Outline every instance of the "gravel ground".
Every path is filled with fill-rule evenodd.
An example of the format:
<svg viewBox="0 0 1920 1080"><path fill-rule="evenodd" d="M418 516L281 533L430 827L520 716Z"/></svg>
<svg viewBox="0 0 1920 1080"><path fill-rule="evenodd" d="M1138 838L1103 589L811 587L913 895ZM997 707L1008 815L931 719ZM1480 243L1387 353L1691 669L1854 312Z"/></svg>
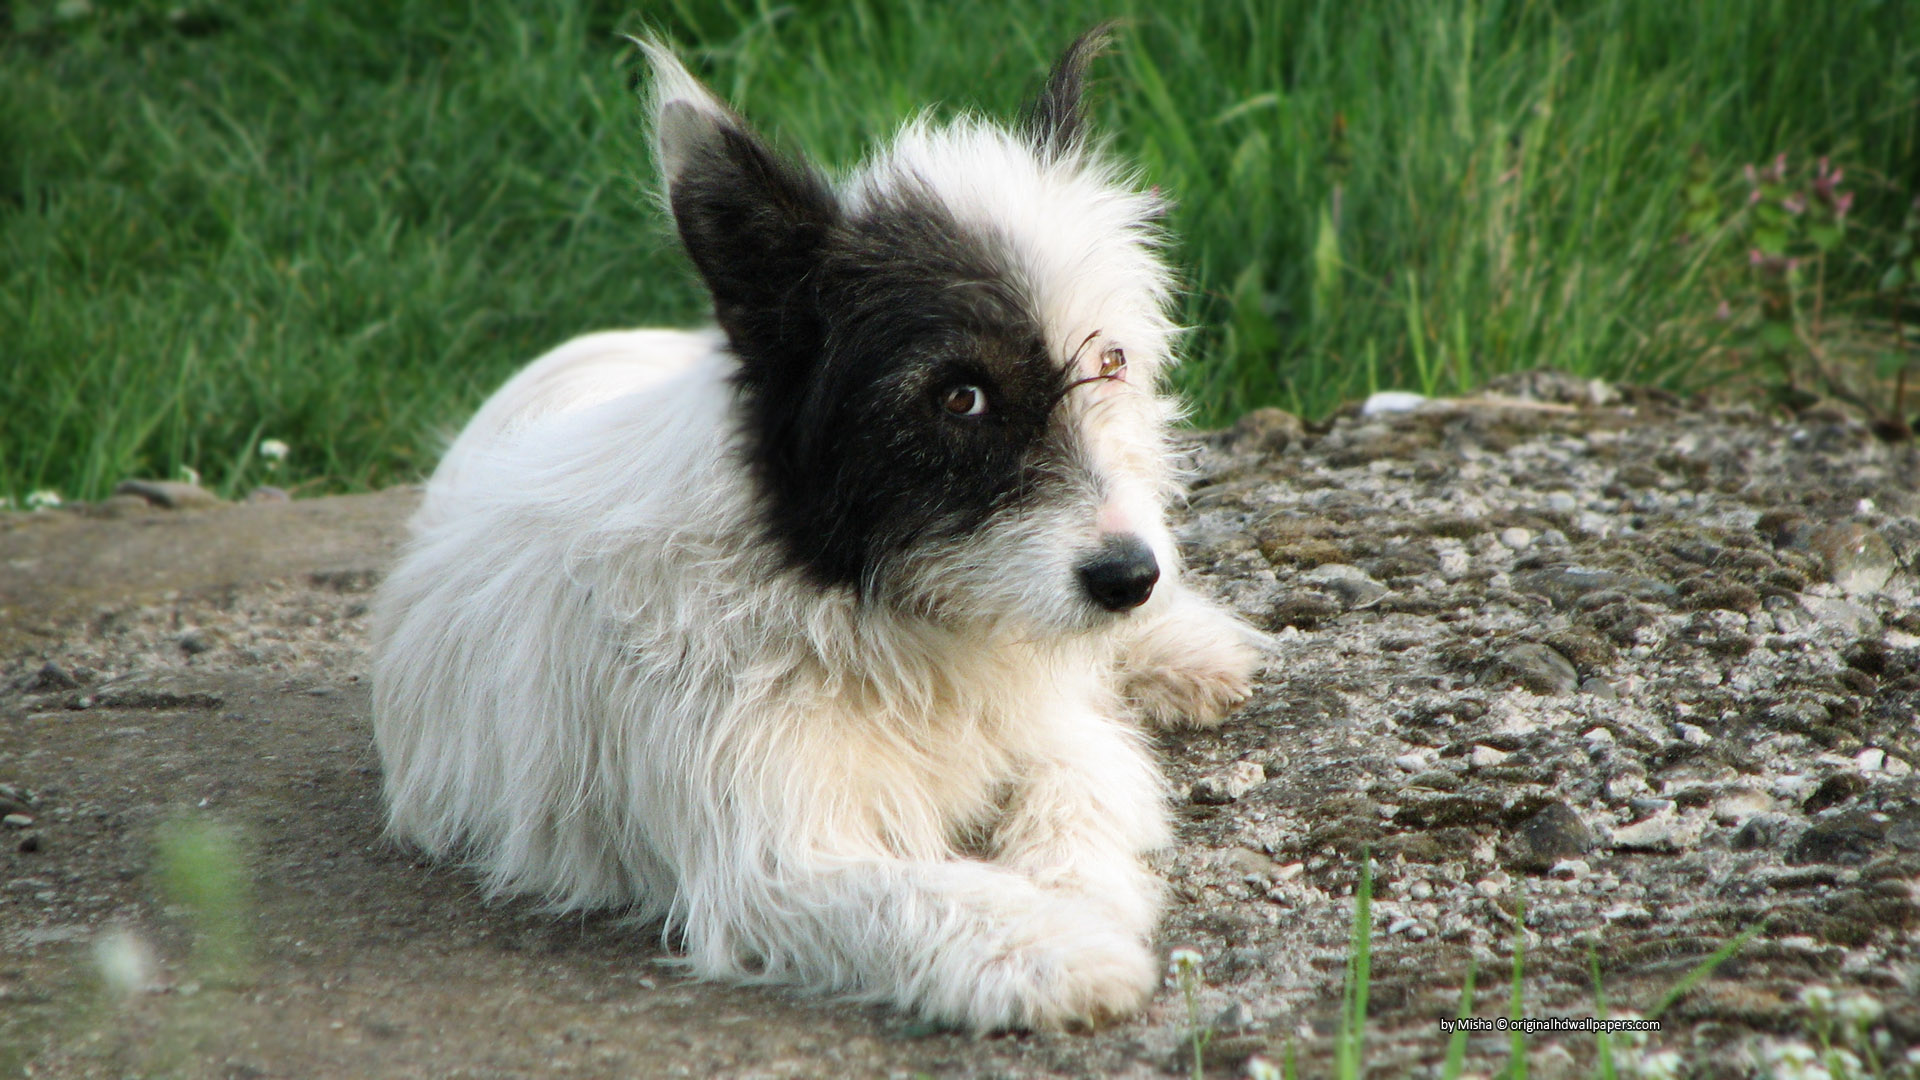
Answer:
<svg viewBox="0 0 1920 1080"><path fill-rule="evenodd" d="M1485 397L1306 426L1269 410L1189 444L1195 488L1179 529L1197 579L1274 637L1255 697L1220 730L1160 738L1178 809L1179 845L1158 859L1174 894L1161 944L1200 955L1192 1008L1210 1027L1208 1075L1237 1076L1292 1049L1312 1076L1331 1063L1363 854L1371 853L1373 934L1366 1062L1380 1076L1437 1074L1469 967L1478 969L1477 1018L1507 1015L1514 945L1525 941L1522 1016L1597 1016L1595 971L1610 1015L1648 1014L1712 953L1755 925L1755 936L1661 1015L1661 1031L1612 1041L1621 1071L1664 1076L1826 1076L1833 1067L1911 1076L1920 1042L1920 450L1879 442L1843 411L1815 408L1789 421L1539 373L1498 384ZM422 864L382 839L367 716L366 604L414 497L393 494L181 510L139 497L0 518L0 1069L25 1062L34 1076L1084 1076L1162 1076L1191 1067L1188 1002L1174 981L1137 1020L1098 1033L966 1038L874 1010L682 981L650 935L611 916L555 919L523 905L482 903L461 871ZM224 923L167 886L155 835L184 820L238 828L245 896ZM1533 1033L1525 1042L1533 1075L1591 1075L1598 1041L1589 1033ZM1488 1030L1467 1039L1469 1072L1504 1068L1512 1037ZM1809 1071L1825 1032L1841 1055Z"/></svg>

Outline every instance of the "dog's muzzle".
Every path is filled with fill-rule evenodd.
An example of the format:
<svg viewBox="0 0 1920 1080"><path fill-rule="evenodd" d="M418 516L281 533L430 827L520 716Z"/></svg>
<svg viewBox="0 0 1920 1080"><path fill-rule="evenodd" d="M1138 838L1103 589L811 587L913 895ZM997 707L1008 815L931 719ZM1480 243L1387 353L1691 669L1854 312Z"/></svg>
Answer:
<svg viewBox="0 0 1920 1080"><path fill-rule="evenodd" d="M1146 543L1135 535L1113 535L1105 541L1094 557L1077 568L1079 579L1088 596L1100 607L1111 612L1123 612L1139 606L1149 600L1160 573L1156 558Z"/></svg>

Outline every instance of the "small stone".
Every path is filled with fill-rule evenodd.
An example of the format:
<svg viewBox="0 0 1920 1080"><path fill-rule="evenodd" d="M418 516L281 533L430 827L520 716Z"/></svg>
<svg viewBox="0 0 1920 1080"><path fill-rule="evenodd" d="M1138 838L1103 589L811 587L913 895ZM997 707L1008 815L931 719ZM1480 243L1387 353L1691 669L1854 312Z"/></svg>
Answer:
<svg viewBox="0 0 1920 1080"><path fill-rule="evenodd" d="M1395 758L1394 763L1398 768L1410 773L1418 773L1428 768L1428 759L1426 755L1416 752L1411 752Z"/></svg>
<svg viewBox="0 0 1920 1080"><path fill-rule="evenodd" d="M1565 859L1584 855L1596 846L1597 838L1576 811L1563 802L1556 801L1548 804L1521 824L1510 843L1511 863L1524 870L1543 871Z"/></svg>
<svg viewBox="0 0 1920 1080"><path fill-rule="evenodd" d="M1548 494L1545 499L1546 509L1551 512L1561 514L1573 514L1579 509L1579 503L1575 496L1568 492L1562 491L1556 491Z"/></svg>
<svg viewBox="0 0 1920 1080"><path fill-rule="evenodd" d="M213 646L211 641L205 632L199 629L195 629L186 632L179 636L177 643L182 652L190 656L203 654L211 650Z"/></svg>
<svg viewBox="0 0 1920 1080"><path fill-rule="evenodd" d="M1449 581L1457 580L1467 574L1471 568L1471 556L1462 548L1450 547L1438 551L1438 570L1442 577Z"/></svg>
<svg viewBox="0 0 1920 1080"><path fill-rule="evenodd" d="M292 501L289 493L279 487L264 485L252 489L246 497L246 501L251 504L263 504L284 503Z"/></svg>
<svg viewBox="0 0 1920 1080"><path fill-rule="evenodd" d="M151 514L156 510L155 504L140 496L128 494L115 494L88 507L85 512L91 517L108 520L117 520L129 517Z"/></svg>
<svg viewBox="0 0 1920 1080"><path fill-rule="evenodd" d="M1692 847L1698 838L1700 822L1681 817L1670 808L1644 820L1613 830L1611 840L1613 847L1631 850L1682 850Z"/></svg>
<svg viewBox="0 0 1920 1080"><path fill-rule="evenodd" d="M42 843L41 834L37 832L28 832L22 836L17 846L17 851L24 854L36 853L42 850Z"/></svg>
<svg viewBox="0 0 1920 1080"><path fill-rule="evenodd" d="M1393 921L1388 927L1387 931L1389 935L1398 935L1406 932L1418 925L1418 920L1411 918L1403 917Z"/></svg>
<svg viewBox="0 0 1920 1080"><path fill-rule="evenodd" d="M1258 762L1240 761L1232 764L1227 770L1204 777L1195 783L1190 792L1191 802L1204 805L1222 805L1234 802L1266 780L1265 769Z"/></svg>
<svg viewBox="0 0 1920 1080"><path fill-rule="evenodd" d="M1730 847L1736 851L1768 850L1776 848L1792 827L1792 821L1785 815L1774 813L1759 813L1748 819L1730 840Z"/></svg>
<svg viewBox="0 0 1920 1080"><path fill-rule="evenodd" d="M1867 748L1855 756L1855 766L1863 773L1881 772L1888 757L1884 750L1876 748Z"/></svg>
<svg viewBox="0 0 1920 1080"><path fill-rule="evenodd" d="M1852 601L1836 597L1825 597L1803 594L1800 598L1800 605L1805 612L1821 623L1837 627L1856 637L1877 635L1882 629L1878 616L1872 609Z"/></svg>
<svg viewBox="0 0 1920 1080"><path fill-rule="evenodd" d="M0 819L0 824L13 828L28 828L35 824L35 819L31 816L19 813L10 813Z"/></svg>
<svg viewBox="0 0 1920 1080"><path fill-rule="evenodd" d="M1513 550L1523 550L1533 543L1533 534L1530 530L1520 527L1510 527L1499 531L1498 538L1502 545Z"/></svg>
<svg viewBox="0 0 1920 1080"><path fill-rule="evenodd" d="M1431 898L1433 894L1433 886L1425 880L1416 880L1408 886L1408 895L1410 899L1417 901L1423 901Z"/></svg>
<svg viewBox="0 0 1920 1080"><path fill-rule="evenodd" d="M1896 565L1894 553L1886 538L1878 532L1859 523L1842 522L1819 529L1809 539L1809 547L1826 561L1829 579L1849 595L1871 594L1884 587L1894 571Z"/></svg>
<svg viewBox="0 0 1920 1080"><path fill-rule="evenodd" d="M1369 396L1361 407L1361 416L1370 417L1386 414L1411 412L1426 404L1430 399L1418 393L1399 391L1379 391Z"/></svg>
<svg viewBox="0 0 1920 1080"><path fill-rule="evenodd" d="M1304 439L1306 432L1304 424L1298 416L1279 408L1268 407L1255 409L1243 415L1230 431L1230 437L1234 444L1256 453L1279 453Z"/></svg>
<svg viewBox="0 0 1920 1080"><path fill-rule="evenodd" d="M25 682L22 689L29 693L43 693L75 689L81 684L75 677L55 662L47 661L31 676Z"/></svg>
<svg viewBox="0 0 1920 1080"><path fill-rule="evenodd" d="M1483 676L1483 681L1499 683L1515 683L1536 694L1546 696L1570 693L1579 686L1579 675L1571 662L1550 647L1536 643L1522 643L1511 647L1498 654Z"/></svg>
<svg viewBox="0 0 1920 1080"><path fill-rule="evenodd" d="M1590 864L1584 859L1573 858L1557 861L1548 871L1548 877L1556 880L1577 881L1583 880L1591 874Z"/></svg>
<svg viewBox="0 0 1920 1080"><path fill-rule="evenodd" d="M1475 745L1469 755L1470 764L1477 768L1483 768L1497 766L1508 760L1511 755L1492 747L1481 745Z"/></svg>
<svg viewBox="0 0 1920 1080"><path fill-rule="evenodd" d="M1348 609L1360 609L1372 606L1389 594L1390 590L1375 580L1363 570L1347 564L1331 563L1321 565L1300 575L1300 581L1328 590Z"/></svg>
<svg viewBox="0 0 1920 1080"><path fill-rule="evenodd" d="M1596 727L1582 734L1582 740L1595 747L1614 743L1615 739L1611 731L1603 727Z"/></svg>
<svg viewBox="0 0 1920 1080"><path fill-rule="evenodd" d="M144 498L152 504L170 509L202 509L220 505L220 500L216 496L195 484L182 481L157 481L131 479L120 482L115 489L115 495L135 495Z"/></svg>
<svg viewBox="0 0 1920 1080"><path fill-rule="evenodd" d="M1712 741L1712 735L1702 728L1690 723L1680 722L1675 725L1676 733L1682 742L1692 746L1704 746Z"/></svg>
<svg viewBox="0 0 1920 1080"><path fill-rule="evenodd" d="M1766 792L1748 787L1738 787L1724 792L1715 799L1712 805L1712 816L1717 823L1727 826L1734 826L1743 824L1755 815L1772 811L1775 801Z"/></svg>
<svg viewBox="0 0 1920 1080"><path fill-rule="evenodd" d="M1869 784L1865 777L1857 773L1843 772L1829 776L1820 782L1806 798L1802 805L1803 812L1812 815L1847 802L1867 791Z"/></svg>
<svg viewBox="0 0 1920 1080"><path fill-rule="evenodd" d="M1581 681L1579 689L1583 693L1604 700L1618 700L1619 692L1612 682L1605 678L1598 676L1591 676Z"/></svg>
<svg viewBox="0 0 1920 1080"><path fill-rule="evenodd" d="M1788 854L1788 861L1796 864L1821 863L1855 865L1864 864L1884 849L1889 823L1884 816L1861 810L1851 810L1814 824L1794 845Z"/></svg>
<svg viewBox="0 0 1920 1080"><path fill-rule="evenodd" d="M1497 899L1506 892L1511 882L1511 878L1502 871L1496 871L1475 883L1474 889L1480 896L1490 899Z"/></svg>

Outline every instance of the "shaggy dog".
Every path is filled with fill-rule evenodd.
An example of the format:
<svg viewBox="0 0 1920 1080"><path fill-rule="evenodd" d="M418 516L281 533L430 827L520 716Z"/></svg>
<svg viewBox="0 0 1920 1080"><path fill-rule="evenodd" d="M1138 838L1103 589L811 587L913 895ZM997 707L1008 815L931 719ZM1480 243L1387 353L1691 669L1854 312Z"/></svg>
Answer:
<svg viewBox="0 0 1920 1080"><path fill-rule="evenodd" d="M604 332L567 343L506 383L463 431L431 480L404 559L381 588L375 636L375 723L393 831L434 853L466 859L497 893L531 894L564 909L620 905L662 922L700 976L785 983L899 1006L938 1021L983 1029L1089 1023L1137 1009L1160 980L1151 942L1160 890L1139 855L1169 841L1162 786L1138 722L1214 722L1246 694L1256 655L1245 626L1183 586L1163 507L1178 492L1166 440L1177 407L1157 391L1173 358L1169 274L1156 249L1161 206L1088 142L1079 96L1098 31L1071 45L1019 124L918 119L840 184L775 151L657 44L642 43L652 68L654 140L671 218L714 303L717 330Z"/></svg>

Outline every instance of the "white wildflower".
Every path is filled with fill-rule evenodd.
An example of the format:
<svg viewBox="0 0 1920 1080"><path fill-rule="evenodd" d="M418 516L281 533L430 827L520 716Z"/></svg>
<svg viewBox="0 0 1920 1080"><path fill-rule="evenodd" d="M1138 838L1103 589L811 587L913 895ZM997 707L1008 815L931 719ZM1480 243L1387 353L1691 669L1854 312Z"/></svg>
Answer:
<svg viewBox="0 0 1920 1080"><path fill-rule="evenodd" d="M1203 962L1203 955L1195 949L1183 947L1172 950L1169 957L1172 968L1175 973L1183 976L1199 970Z"/></svg>
<svg viewBox="0 0 1920 1080"><path fill-rule="evenodd" d="M95 940L93 950L96 966L104 982L111 991L123 996L147 989L153 982L154 959L151 950L142 940L129 930L119 928Z"/></svg>
<svg viewBox="0 0 1920 1080"><path fill-rule="evenodd" d="M24 505L29 510L48 509L60 507L64 501L57 491L49 489L44 489L31 492L25 497Z"/></svg>
<svg viewBox="0 0 1920 1080"><path fill-rule="evenodd" d="M1281 1068L1266 1058L1258 1055L1254 1055L1248 1059L1245 1065L1245 1069L1248 1080L1283 1080L1283 1074Z"/></svg>
<svg viewBox="0 0 1920 1080"><path fill-rule="evenodd" d="M262 440L258 446L258 455L267 462L269 468L276 468L289 454L290 448L287 443L279 439L270 438Z"/></svg>
<svg viewBox="0 0 1920 1080"><path fill-rule="evenodd" d="M1857 992L1839 1000L1834 1011L1838 1018L1850 1027L1863 1028L1872 1024L1880 1018L1884 1010L1882 1005L1873 996Z"/></svg>
<svg viewBox="0 0 1920 1080"><path fill-rule="evenodd" d="M1799 1001L1816 1015L1834 1015L1837 997L1830 987L1816 985L1807 987L1798 995Z"/></svg>
<svg viewBox="0 0 1920 1080"><path fill-rule="evenodd" d="M201 475L198 470L189 465L182 464L180 467L180 474L182 479L192 485L199 486L201 482Z"/></svg>
<svg viewBox="0 0 1920 1080"><path fill-rule="evenodd" d="M1646 1080L1674 1080L1683 1074L1683 1062L1680 1054L1673 1050L1661 1050L1641 1055L1633 1072Z"/></svg>

